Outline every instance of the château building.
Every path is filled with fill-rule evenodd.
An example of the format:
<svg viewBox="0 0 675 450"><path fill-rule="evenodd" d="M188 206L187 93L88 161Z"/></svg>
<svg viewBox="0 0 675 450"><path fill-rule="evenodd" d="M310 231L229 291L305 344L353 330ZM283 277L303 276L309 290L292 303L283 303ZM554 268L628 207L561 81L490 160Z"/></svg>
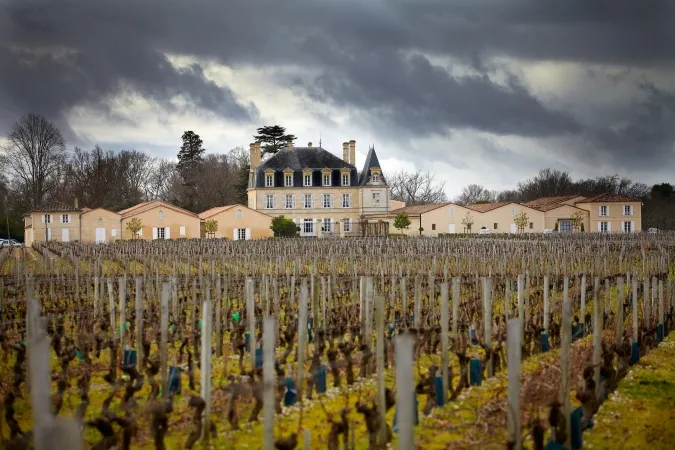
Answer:
<svg viewBox="0 0 675 450"><path fill-rule="evenodd" d="M381 216L389 212L391 204L389 196L390 191L373 146L369 149L363 169L359 174L355 165L356 141L343 142L343 159L320 147L313 147L311 142L305 147L295 147L290 140L287 146L263 162L260 143L250 143L250 169L248 189L248 207L274 217L282 215L294 221L300 229L300 236L338 235L343 236L359 234L358 226L363 221L367 221L370 216Z"/></svg>

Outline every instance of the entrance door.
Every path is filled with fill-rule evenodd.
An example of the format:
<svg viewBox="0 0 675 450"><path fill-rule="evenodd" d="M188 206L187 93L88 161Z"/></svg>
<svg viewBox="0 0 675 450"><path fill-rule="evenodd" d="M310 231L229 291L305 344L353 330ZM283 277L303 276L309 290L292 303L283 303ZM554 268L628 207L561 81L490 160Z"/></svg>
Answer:
<svg viewBox="0 0 675 450"><path fill-rule="evenodd" d="M515 223L511 223L510 226L510 232L513 233L517 233L517 227Z"/></svg>
<svg viewBox="0 0 675 450"><path fill-rule="evenodd" d="M96 243L105 243L106 236L105 235L105 228L96 228Z"/></svg>
<svg viewBox="0 0 675 450"><path fill-rule="evenodd" d="M456 233L456 225L454 224L449 224L449 233L453 234Z"/></svg>
<svg viewBox="0 0 675 450"><path fill-rule="evenodd" d="M67 228L63 228L62 231L62 242L69 242L69 229Z"/></svg>

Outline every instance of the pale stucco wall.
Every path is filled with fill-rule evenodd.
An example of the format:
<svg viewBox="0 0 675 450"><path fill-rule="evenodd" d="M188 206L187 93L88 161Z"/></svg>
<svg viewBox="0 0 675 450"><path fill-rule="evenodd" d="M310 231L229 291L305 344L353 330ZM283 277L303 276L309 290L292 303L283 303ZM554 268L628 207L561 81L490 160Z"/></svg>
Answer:
<svg viewBox="0 0 675 450"><path fill-rule="evenodd" d="M463 233L465 226L461 223L466 217L468 211L476 222L479 213L470 210L462 206L454 204L449 204L425 213L422 216L422 226L424 229L423 235L428 236L436 236L440 233L451 233L451 225L454 225L454 233ZM476 232L475 225L472 228L471 232Z"/></svg>
<svg viewBox="0 0 675 450"><path fill-rule="evenodd" d="M544 213L539 211L516 204L508 204L484 213L476 214L476 219L471 232L477 232L484 226L489 229L491 233L512 233L511 224L514 224L514 217L523 210L528 216L528 224L523 231L527 233L538 232L542 232L544 228ZM493 228L495 223L497 224L497 229ZM532 228L529 227L531 222Z"/></svg>
<svg viewBox="0 0 675 450"><path fill-rule="evenodd" d="M102 208L98 208L91 211L81 214L81 241L93 243L96 242L96 228L105 228L105 243L112 242L121 239L121 223L120 225L121 216L114 212ZM115 230L115 237L112 230Z"/></svg>
<svg viewBox="0 0 675 450"><path fill-rule="evenodd" d="M272 237L273 233L270 228L272 221L272 217L243 206L238 205L207 218L203 221L214 219L218 222L218 230L215 234L216 239L224 237L231 240L234 239L234 230L242 228L250 230L251 239L256 239ZM241 218L237 218L237 211L241 211Z"/></svg>
<svg viewBox="0 0 675 450"><path fill-rule="evenodd" d="M642 218L641 213L642 203L638 201L634 202L618 202L596 203L578 203L576 206L588 211L590 216L589 220L590 224L586 230L592 232L599 232L599 222L608 222L612 233L623 232L623 222L633 222L633 231L638 232L642 231ZM633 214L628 216L623 213L625 204L633 207ZM600 216L600 207L604 205L608 207L608 216Z"/></svg>
<svg viewBox="0 0 675 450"><path fill-rule="evenodd" d="M32 226L32 236L30 236L30 243L26 239L26 245L29 246L34 242L46 242L46 232L47 228L51 229L51 240L56 241L63 241L63 229L68 229L68 241L74 241L79 240L80 216L80 212L69 212L65 213L61 212L34 212L30 214ZM42 222L42 215L51 214L52 218L52 223L48 224ZM64 214L69 214L69 223L62 224L60 218Z"/></svg>
<svg viewBox="0 0 675 450"><path fill-rule="evenodd" d="M360 210L360 200L359 189L355 187L314 187L310 188L260 188L253 191L249 191L249 195L255 191L256 201L259 206L256 211L274 217L282 215L294 221L299 225L303 219L321 220L330 219L334 222L342 223L345 218L349 218L353 224L359 220ZM322 208L322 194L333 194L333 208ZM314 195L313 208L303 208L304 193ZM269 209L265 208L265 197L268 193L275 196L275 208ZM342 194L352 194L351 208L342 208ZM295 195L295 208L285 208L285 195Z"/></svg>
<svg viewBox="0 0 675 450"><path fill-rule="evenodd" d="M592 231L590 228L589 215L588 211L572 206L566 204L559 207L545 212L545 228L550 229L554 229L559 220L571 219L572 216L577 213L581 213L584 218L583 223L584 227L584 231Z"/></svg>
<svg viewBox="0 0 675 450"><path fill-rule="evenodd" d="M122 229L123 239L127 240L132 239L132 234L127 228L127 223L133 218L139 218L143 224L141 239L148 240L152 240L153 236L153 227L160 228L158 227L170 228L170 239L189 238L200 238L200 218L169 208L164 205L157 205L148 210L138 213L134 213L122 219ZM185 235L180 235L180 227L185 227ZM159 219L159 213L161 210L164 214L164 219Z"/></svg>

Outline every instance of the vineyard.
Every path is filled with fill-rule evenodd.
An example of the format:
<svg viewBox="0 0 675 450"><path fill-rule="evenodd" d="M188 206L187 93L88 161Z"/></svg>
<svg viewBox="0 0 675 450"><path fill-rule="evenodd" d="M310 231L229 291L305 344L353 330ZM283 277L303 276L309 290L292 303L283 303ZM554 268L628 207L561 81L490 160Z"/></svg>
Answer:
<svg viewBox="0 0 675 450"><path fill-rule="evenodd" d="M124 241L106 245L55 242L38 243L32 248L0 249L0 342L1 448L179 449L336 449L557 448L580 448L597 412L627 373L664 340L675 324L671 256L675 249L675 233L605 235L581 233L572 235L527 235L405 239L368 238L330 239Z"/></svg>

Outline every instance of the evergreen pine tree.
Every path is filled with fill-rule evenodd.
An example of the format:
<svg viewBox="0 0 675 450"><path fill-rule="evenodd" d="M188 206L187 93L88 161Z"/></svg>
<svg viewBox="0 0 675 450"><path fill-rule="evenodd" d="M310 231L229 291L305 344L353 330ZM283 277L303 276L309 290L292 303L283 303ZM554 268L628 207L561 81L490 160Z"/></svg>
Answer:
<svg viewBox="0 0 675 450"><path fill-rule="evenodd" d="M286 131L284 127L277 125L273 126L264 126L257 129L257 135L254 135L254 139L262 144L262 156L275 154L280 150L287 145L287 141L298 139L293 134L286 134Z"/></svg>

